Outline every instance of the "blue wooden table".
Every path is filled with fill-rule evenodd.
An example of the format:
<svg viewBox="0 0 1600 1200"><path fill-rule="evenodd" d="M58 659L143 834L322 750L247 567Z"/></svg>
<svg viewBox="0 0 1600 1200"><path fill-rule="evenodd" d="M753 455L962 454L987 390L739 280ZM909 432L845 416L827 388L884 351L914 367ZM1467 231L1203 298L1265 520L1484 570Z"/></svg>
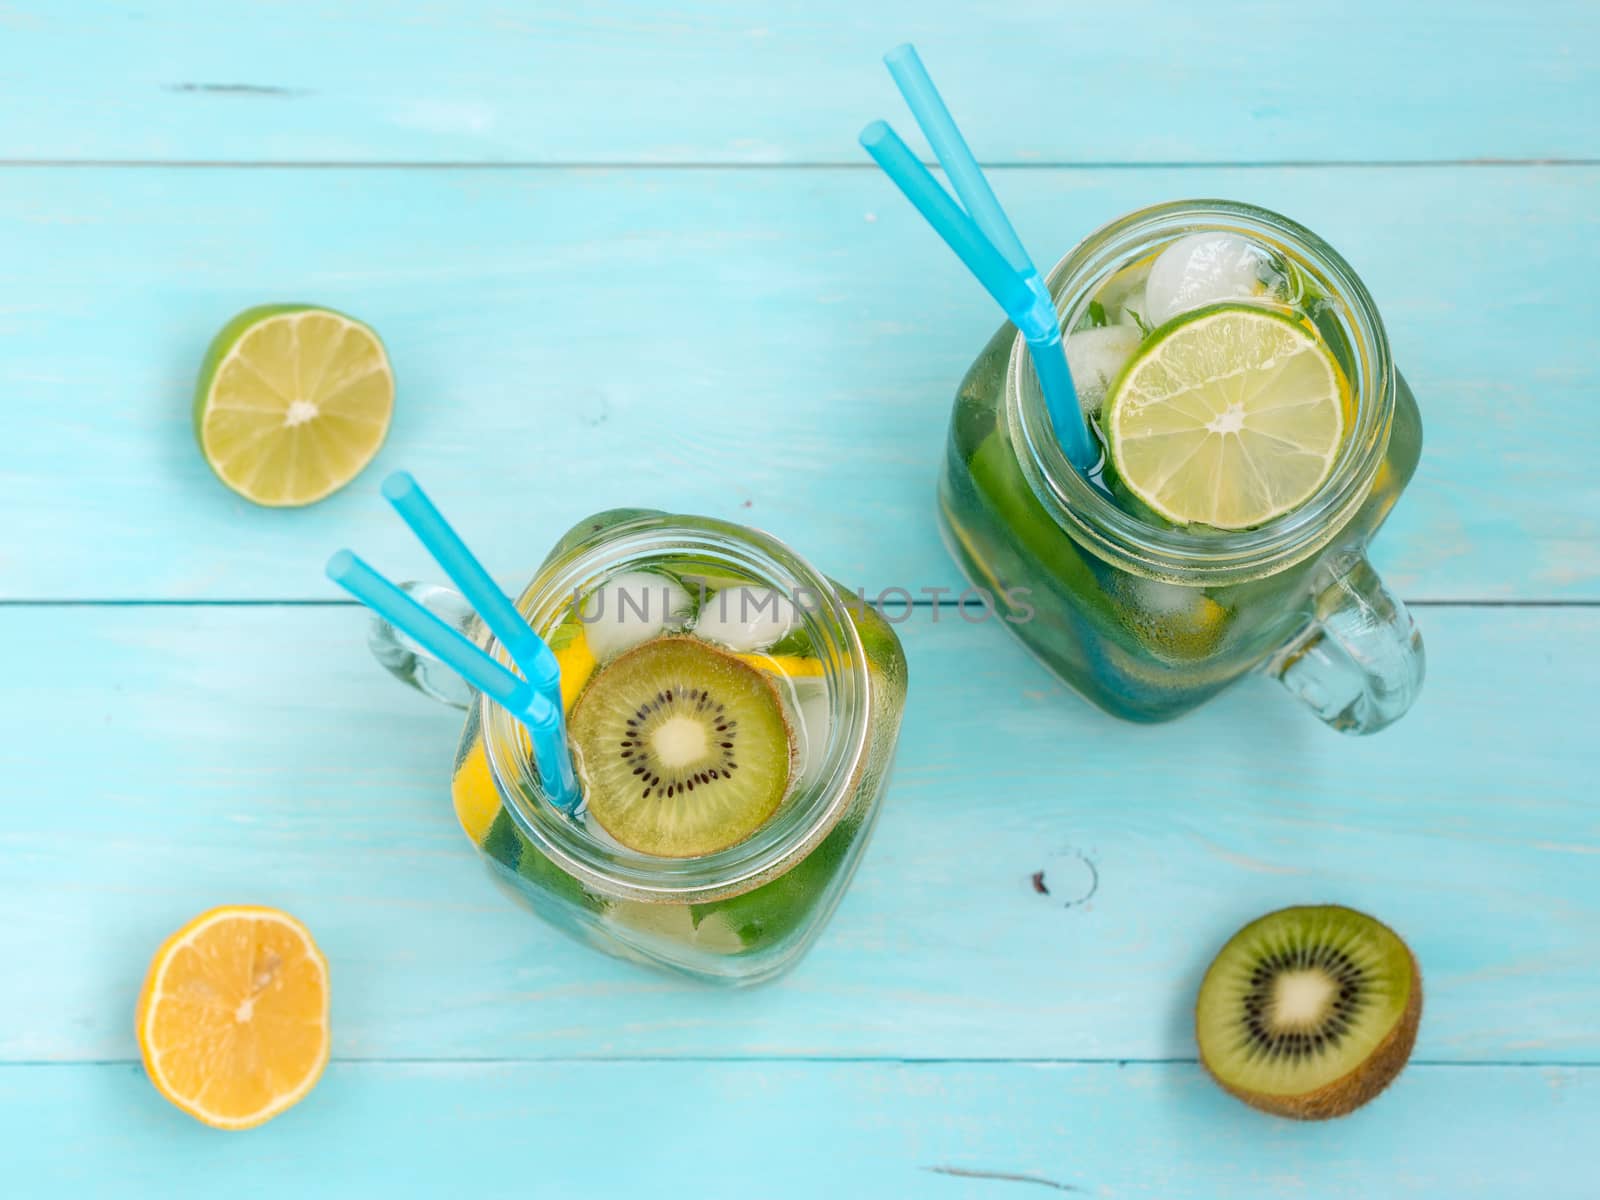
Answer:
<svg viewBox="0 0 1600 1200"><path fill-rule="evenodd" d="M0 517L0 783L0 1190L14 1196L703 1196L1592 1197L1600 1193L1600 704L1600 348L1600 11L1591 0L1350 0L1337 6L1187 0L613 4L16 0L0 3ZM445 791L452 716L394 685L366 656L361 615L320 578L327 552L350 543L399 577L431 572L375 491L383 468L413 468L508 581L520 580L569 521L617 503L706 512L766 526L834 575L870 589L955 584L932 521L932 487L954 383L997 322L990 303L855 146L855 130L880 114L910 128L877 55L916 39L1030 246L1049 260L1101 221L1164 198L1222 194L1286 211L1340 246L1373 289L1427 423L1423 467L1377 547L1377 564L1415 608L1431 657L1424 698L1401 726L1366 742L1337 738L1255 680L1172 727L1128 728L1090 711L1000 633L924 604L902 628L913 680L894 783L876 841L824 941L782 983L733 995L663 978L571 945L501 897L455 826ZM1216 1090L1197 1066L1189 1019L1200 972L1232 929L1273 906L1321 900L1372 910L1408 937L1426 974L1427 1004L1413 1065L1379 1101L1341 1122L1302 1126L1258 1116ZM196 911L224 901L278 904L309 922L333 963L334 1065L305 1104L250 1135L207 1131L162 1102L141 1074L131 1025L137 987L156 942ZM248 303L307 298L361 315L388 339L400 381L395 426L374 471L308 511L255 510L217 485L196 453L188 409L198 357L216 326Z"/></svg>

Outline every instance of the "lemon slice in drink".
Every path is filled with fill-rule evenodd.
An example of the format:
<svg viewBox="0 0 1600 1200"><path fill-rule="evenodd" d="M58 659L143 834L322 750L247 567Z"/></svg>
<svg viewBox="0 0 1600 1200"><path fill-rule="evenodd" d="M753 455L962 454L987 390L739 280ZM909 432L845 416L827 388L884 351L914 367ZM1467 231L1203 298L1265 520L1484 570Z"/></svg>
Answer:
<svg viewBox="0 0 1600 1200"><path fill-rule="evenodd" d="M239 314L217 334L206 354L197 389L195 412L196 432L207 463L227 487L255 503L277 507L301 506L323 499L352 480L376 454L389 430L395 383L385 349L373 329L332 310L301 305L255 307Z"/></svg>
<svg viewBox="0 0 1600 1200"><path fill-rule="evenodd" d="M1291 318L1254 305L1221 304L1195 311L1167 325L1129 364L1114 385L1105 409L1106 433L1116 471L1137 497L1165 518L1179 524L1203 523L1220 529L1254 528L1305 503L1329 477L1345 433L1350 389L1335 359L1311 330Z"/></svg>

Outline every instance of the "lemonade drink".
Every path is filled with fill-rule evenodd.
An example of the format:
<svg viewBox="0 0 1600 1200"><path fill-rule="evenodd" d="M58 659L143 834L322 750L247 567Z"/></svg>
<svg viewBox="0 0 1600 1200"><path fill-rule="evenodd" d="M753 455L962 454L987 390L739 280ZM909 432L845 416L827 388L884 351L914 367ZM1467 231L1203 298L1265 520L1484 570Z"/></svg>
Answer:
<svg viewBox="0 0 1600 1200"><path fill-rule="evenodd" d="M1266 665L1335 727L1365 733L1403 713L1421 682L1422 649L1403 607L1386 592L1364 560L1365 548L1412 477L1422 448L1416 399L1389 359L1387 340L1370 297L1344 261L1307 230L1266 211L1223 202L1193 202L1138 212L1092 235L1050 273L1069 360L1088 426L1103 448L1101 462L1087 478L1072 470L1060 453L1019 335L1007 324L980 354L959 387L939 490L939 516L950 550L974 584L1003 595L1022 588L1033 615L1004 623L1054 672L1109 713L1136 721L1161 721L1186 713L1248 672Z"/></svg>
<svg viewBox="0 0 1600 1200"><path fill-rule="evenodd" d="M717 981L746 983L768 978L793 964L814 939L843 894L876 820L906 696L905 660L895 633L879 614L822 578L772 539L734 524L618 509L581 523L558 545L519 604L561 661L564 704L585 802L571 818L547 804L522 730L493 704L472 705L459 743L451 793L461 826L509 888L557 926L612 953Z"/></svg>

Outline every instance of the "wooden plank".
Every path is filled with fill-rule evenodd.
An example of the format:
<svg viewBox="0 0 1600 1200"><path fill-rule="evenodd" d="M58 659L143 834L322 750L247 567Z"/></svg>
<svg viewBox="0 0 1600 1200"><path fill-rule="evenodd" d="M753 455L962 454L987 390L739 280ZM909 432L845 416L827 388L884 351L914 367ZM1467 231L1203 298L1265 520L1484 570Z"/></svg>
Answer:
<svg viewBox="0 0 1600 1200"><path fill-rule="evenodd" d="M1581 705L1600 646L1600 609L1434 609L1424 612L1432 675L1417 711L1373 740L1344 740L1294 710L1271 684L1252 682L1177 725L1152 729L1115 724L1063 693L998 630L923 611L902 627L912 667L911 699L885 816L851 892L818 949L784 983L734 994L671 980L568 942L502 896L454 825L444 786L457 725L452 715L393 683L367 658L355 608L0 608L7 667L0 691L0 788L9 799L0 846L0 961L18 965L26 985L0 988L0 1060L75 1061L132 1058L132 1007L149 955L163 936L203 907L232 901L282 905L310 923L334 964L336 1053L343 1057L808 1056L1166 1059L1193 1056L1189 1006L1208 958L1248 918L1289 903L1340 901L1381 915L1412 942L1428 982L1419 1056L1438 1061L1600 1062L1593 998L1600 987L1600 822L1592 790L1600 753Z"/></svg>
<svg viewBox="0 0 1600 1200"><path fill-rule="evenodd" d="M24 1195L212 1196L225 1178L229 1196L450 1195L808 1197L828 1190L852 1196L919 1196L930 1200L1049 1195L1414 1198L1591 1198L1597 1160L1591 1133L1600 1116L1600 1073L1593 1069L1413 1066L1373 1105L1341 1121L1300 1125L1256 1114L1220 1092L1192 1065L623 1062L525 1064L336 1064L302 1106L249 1136L216 1134L167 1107L132 1064L0 1069L0 1116L9 1135L8 1178Z"/></svg>
<svg viewBox="0 0 1600 1200"><path fill-rule="evenodd" d="M349 0L332 7L243 0L218 10L174 0L128 6L109 0L12 0L0 16L0 80L7 111L29 114L0 132L0 158L47 159L663 162L859 162L855 131L878 115L911 126L878 57L903 39L915 39L981 155L998 162L1199 162L1597 157L1600 144L1591 118L1600 89L1593 56L1600 20L1588 0L1545 0L1533 7L1488 0L1352 0L1337 7L1144 0L1067 7L1045 0L1006 3L819 0L806 5L754 5L713 0L667 11L644 0L604 5L508 5L490 0Z"/></svg>
<svg viewBox="0 0 1600 1200"><path fill-rule="evenodd" d="M946 586L958 579L934 532L932 494L953 387L996 323L991 303L881 177L862 171L201 171L12 170L0 195L0 252L23 288L0 313L7 434L0 455L0 512L19 513L0 551L0 595L13 598L315 598L335 595L319 574L326 553L347 542L402 576L431 568L376 493L383 469L414 468L491 564L520 581L565 525L604 506L643 504L729 516L768 527L836 576L868 588ZM1379 545L1379 560L1410 599L1600 599L1600 482L1591 451L1600 439L1600 390L1582 281L1600 276L1599 169L1009 170L996 178L1028 241L1049 250L1129 208L1188 193L1242 195L1297 215L1341 246L1369 280L1424 409L1427 442L1421 473ZM377 468L346 493L306 512L259 511L221 489L196 454L188 419L193 374L209 336L238 307L281 298L311 298L362 314L388 337L400 380L399 416Z"/></svg>

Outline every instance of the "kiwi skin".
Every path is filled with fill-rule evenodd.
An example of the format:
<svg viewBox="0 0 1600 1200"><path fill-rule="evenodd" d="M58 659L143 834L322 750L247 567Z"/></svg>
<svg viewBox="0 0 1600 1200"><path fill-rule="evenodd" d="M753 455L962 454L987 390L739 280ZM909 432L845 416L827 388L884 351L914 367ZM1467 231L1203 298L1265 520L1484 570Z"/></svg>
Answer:
<svg viewBox="0 0 1600 1200"><path fill-rule="evenodd" d="M1202 1052L1201 1063L1218 1086L1253 1108L1277 1116L1306 1121L1331 1119L1347 1115L1375 1098L1399 1075L1411 1055L1419 1028L1422 1009L1422 976L1414 952L1406 945L1411 974L1408 1001L1400 1019L1368 1058L1347 1074L1311 1092L1295 1096L1263 1094L1229 1084L1214 1072Z"/></svg>

